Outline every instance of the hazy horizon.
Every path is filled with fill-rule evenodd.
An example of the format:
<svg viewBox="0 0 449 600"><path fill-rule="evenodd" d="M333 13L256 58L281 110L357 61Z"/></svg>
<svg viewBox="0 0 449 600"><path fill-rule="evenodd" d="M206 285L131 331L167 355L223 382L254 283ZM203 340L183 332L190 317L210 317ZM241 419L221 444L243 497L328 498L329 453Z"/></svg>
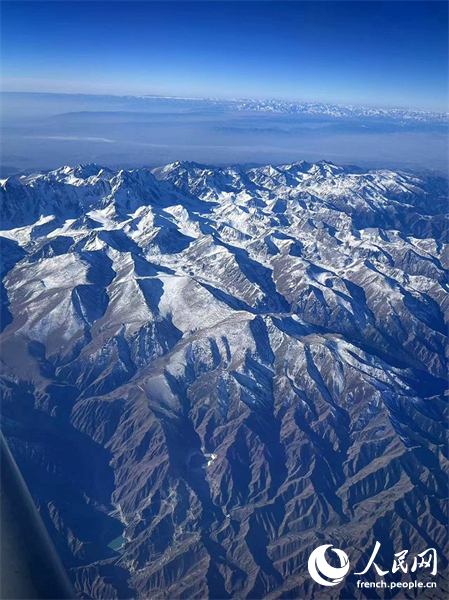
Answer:
<svg viewBox="0 0 449 600"><path fill-rule="evenodd" d="M94 162L112 168L131 168L143 166L157 166L181 160L212 164L277 164L306 160L312 162L324 159L340 164L353 164L370 168L387 167L414 170L430 170L443 174L447 173L447 118L439 113L401 111L397 114L389 109L366 109L359 107L340 111L337 105L311 105L310 110L302 104L286 105L255 100L243 101L102 95L56 94L3 92L1 117L2 137L0 172L2 177L23 172L54 169L64 165Z"/></svg>
<svg viewBox="0 0 449 600"><path fill-rule="evenodd" d="M169 95L148 93L144 94L104 93L91 93L79 91L71 92L48 92L32 90L1 89L0 94L12 94L52 96L72 96L95 97L101 98L108 97L122 99L130 98L139 99L181 100L192 101L211 100L225 103L235 101L252 101L256 100L263 101L288 102L299 104L319 104L333 106L376 109L383 110L401 110L417 112L423 112L436 114L449 115L449 104L441 109L429 109L419 106L392 104L384 103L384 104L365 102L367 103L335 102L330 102L322 98L308 99L294 99L290 97L269 96L263 97L232 97L216 96L212 93L203 95L193 96L186 96L181 93Z"/></svg>
<svg viewBox="0 0 449 600"><path fill-rule="evenodd" d="M155 166L183 160L212 164L270 164L324 160L373 168L382 167L432 171L447 174L448 150L448 8L445 2L112 2L1 2L2 99L1 106L2 138L0 176L92 162L114 168Z"/></svg>
<svg viewBox="0 0 449 600"><path fill-rule="evenodd" d="M382 167L432 171L447 174L448 150L448 5L444 2L283 2L256 2L20 2L1 2L2 101L1 110L2 141L0 175L51 169L67 164L96 162L109 167L155 166L182 160L219 164L272 164L324 160L373 168ZM309 110L275 106L282 103L322 105ZM400 112L440 113L438 119Z"/></svg>

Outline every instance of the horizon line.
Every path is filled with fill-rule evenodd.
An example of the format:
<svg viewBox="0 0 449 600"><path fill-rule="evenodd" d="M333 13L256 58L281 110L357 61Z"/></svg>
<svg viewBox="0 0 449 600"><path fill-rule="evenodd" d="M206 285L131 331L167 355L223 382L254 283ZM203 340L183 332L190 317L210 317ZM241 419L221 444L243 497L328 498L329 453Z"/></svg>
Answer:
<svg viewBox="0 0 449 600"><path fill-rule="evenodd" d="M370 106L356 103L328 102L320 100L296 100L281 98L235 97L236 98L223 98L208 96L197 96L199 97L176 95L138 94L88 93L86 92L52 92L32 91L0 90L0 94L30 94L46 96L70 96L103 97L124 98L147 99L177 100L190 101L201 101L220 102L227 103L251 101L272 102L285 102L298 105L309 105L320 104L324 106L365 109L373 109L390 111L401 110L418 113L435 114L449 116L449 107L445 110L417 108L413 108L405 106L380 106L382 105Z"/></svg>

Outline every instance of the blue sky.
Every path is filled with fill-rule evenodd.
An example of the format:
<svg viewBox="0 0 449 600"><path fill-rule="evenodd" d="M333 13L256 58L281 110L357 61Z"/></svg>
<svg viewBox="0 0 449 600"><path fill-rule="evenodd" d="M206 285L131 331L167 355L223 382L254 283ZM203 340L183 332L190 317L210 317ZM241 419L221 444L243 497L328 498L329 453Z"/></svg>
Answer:
<svg viewBox="0 0 449 600"><path fill-rule="evenodd" d="M385 106L400 106L445 110L448 87L448 6L446 2L356 2L79 2L5 2L1 4L3 90L106 94L146 94L191 96L272 98Z"/></svg>

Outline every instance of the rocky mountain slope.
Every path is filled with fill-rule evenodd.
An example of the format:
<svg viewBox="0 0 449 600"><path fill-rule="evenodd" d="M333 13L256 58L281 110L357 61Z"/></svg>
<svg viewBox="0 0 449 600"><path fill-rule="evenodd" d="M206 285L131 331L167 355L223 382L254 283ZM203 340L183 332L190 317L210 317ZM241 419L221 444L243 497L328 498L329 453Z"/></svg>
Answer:
<svg viewBox="0 0 449 600"><path fill-rule="evenodd" d="M439 178L382 170L372 171L302 162L259 168L212 168L192 163L175 163L159 169L114 172L92 164L4 181L1 187L2 305L2 428L82 598L210 598L273 599L415 597L416 591L359 589L352 573L337 587L323 588L309 577L306 561L315 547L328 543L347 552L354 572L363 570L377 541L382 542L376 563L390 571L395 553L407 548L412 555L434 546L439 554L438 589L424 590L419 597L444 598L447 592L447 359L448 267L447 182Z"/></svg>

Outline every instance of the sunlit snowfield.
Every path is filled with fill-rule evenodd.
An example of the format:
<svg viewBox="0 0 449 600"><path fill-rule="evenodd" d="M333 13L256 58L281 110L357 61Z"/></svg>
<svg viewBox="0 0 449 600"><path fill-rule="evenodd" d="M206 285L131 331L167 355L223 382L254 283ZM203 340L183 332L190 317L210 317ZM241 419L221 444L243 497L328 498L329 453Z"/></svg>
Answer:
<svg viewBox="0 0 449 600"><path fill-rule="evenodd" d="M399 111L379 111L320 105L301 105L285 103L215 101L203 100L48 94L2 93L2 138L1 173L4 177L17 172L56 168L62 165L95 162L109 167L156 166L179 160L224 164L240 163L271 164L287 163L302 159L312 161L324 159L343 164L351 163L369 167L388 167L445 172L448 158L448 135L447 118L440 114Z"/></svg>

